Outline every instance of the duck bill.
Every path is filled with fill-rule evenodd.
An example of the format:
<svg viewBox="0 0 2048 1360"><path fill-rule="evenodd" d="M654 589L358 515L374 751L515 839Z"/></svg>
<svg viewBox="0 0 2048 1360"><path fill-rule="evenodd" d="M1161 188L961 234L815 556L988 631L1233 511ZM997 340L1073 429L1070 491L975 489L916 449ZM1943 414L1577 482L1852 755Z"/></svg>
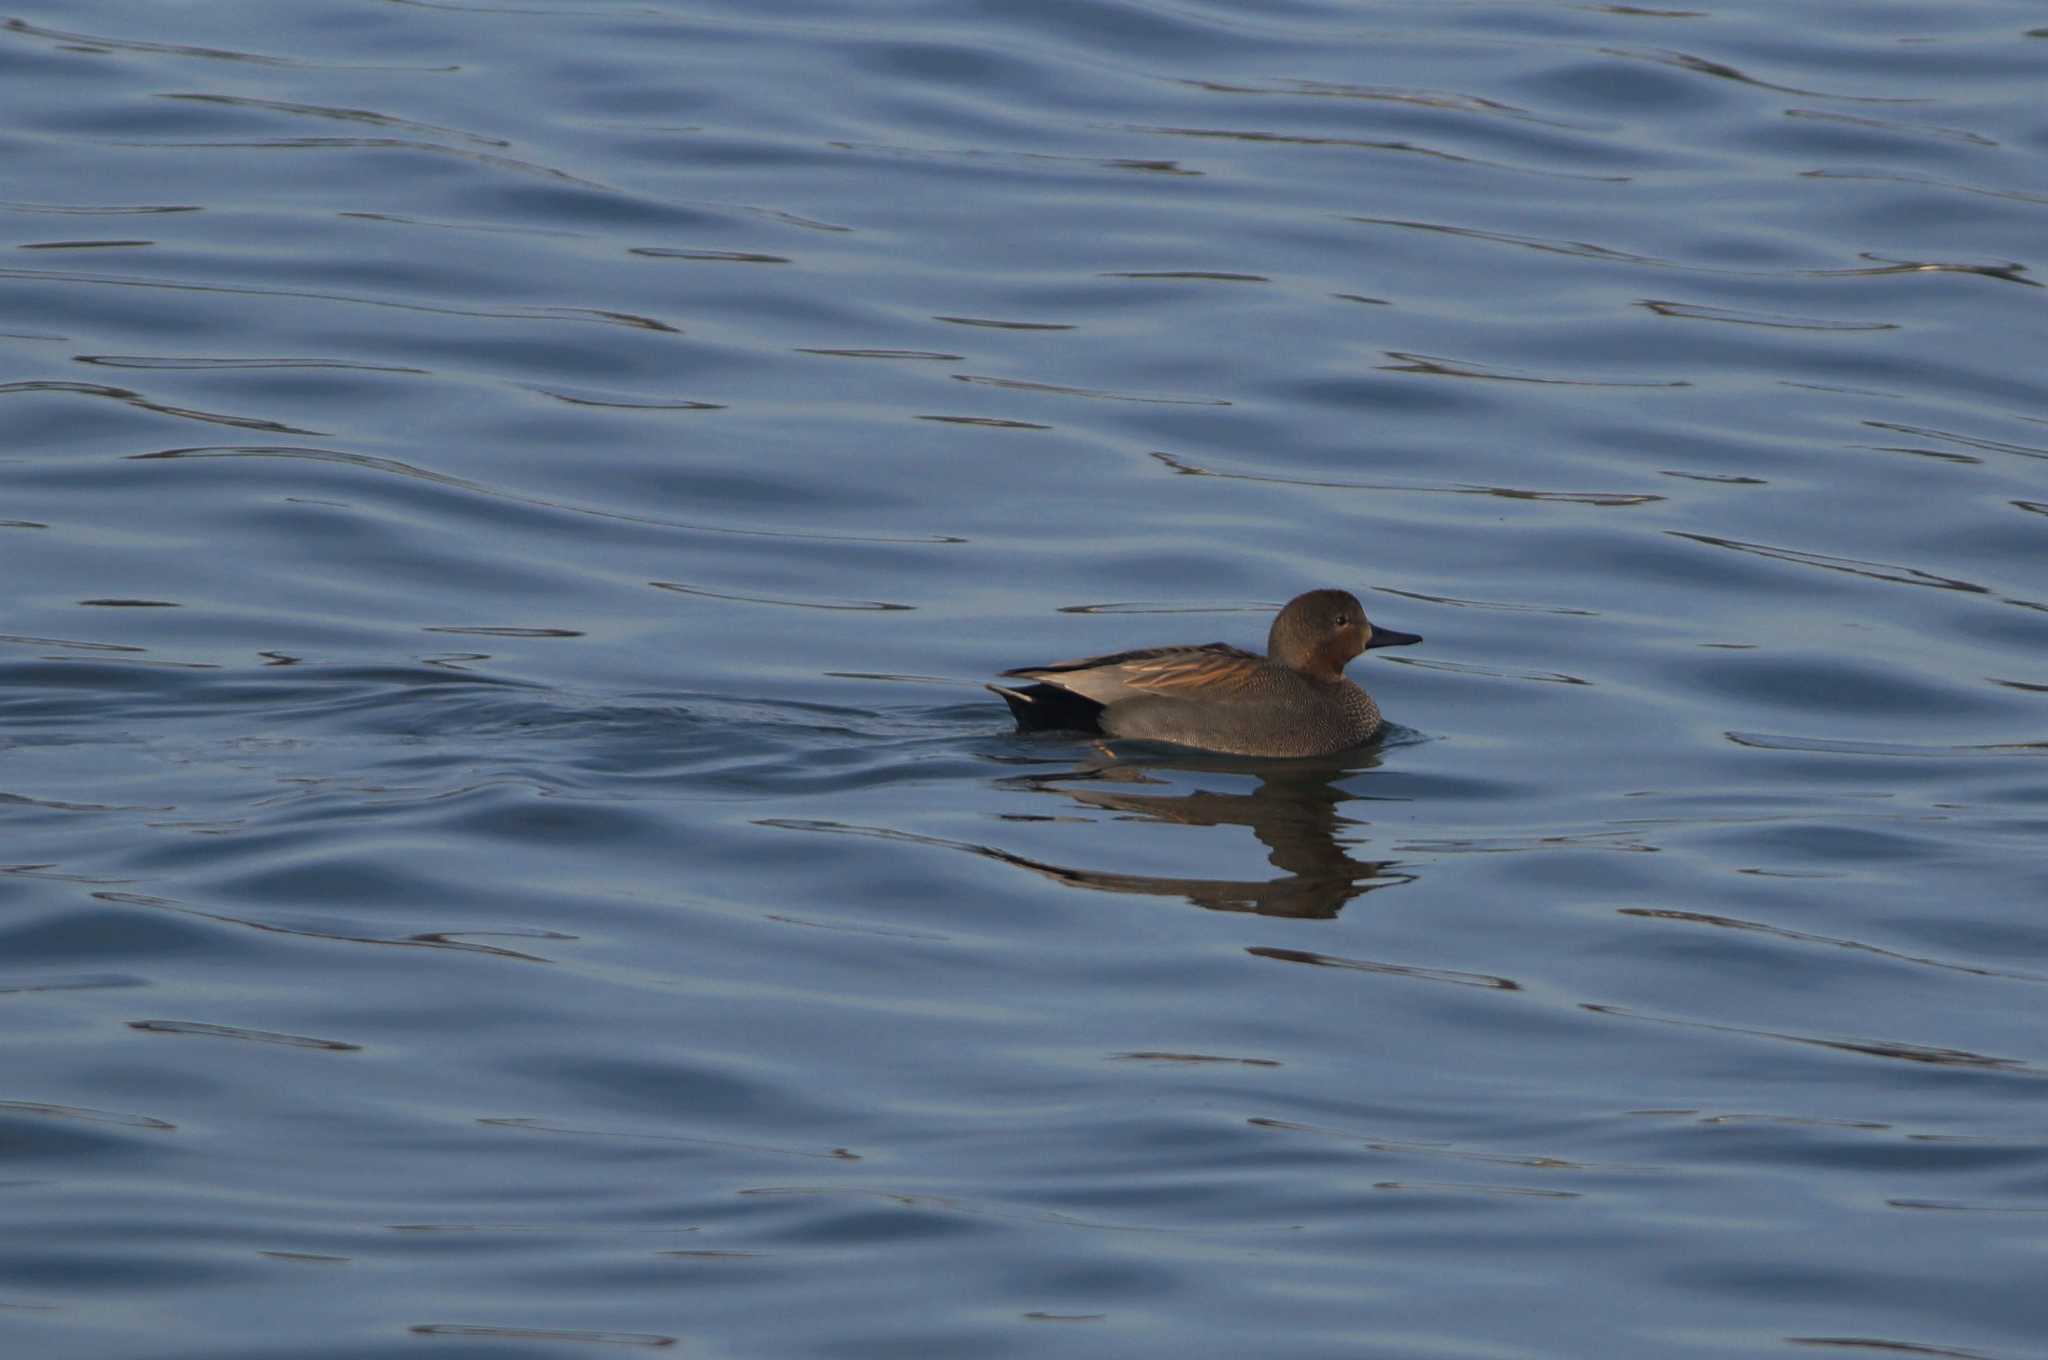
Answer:
<svg viewBox="0 0 2048 1360"><path fill-rule="evenodd" d="M1423 641L1421 635L1389 629L1375 625L1371 627L1370 635L1365 645L1368 650L1387 647L1413 645Z"/></svg>

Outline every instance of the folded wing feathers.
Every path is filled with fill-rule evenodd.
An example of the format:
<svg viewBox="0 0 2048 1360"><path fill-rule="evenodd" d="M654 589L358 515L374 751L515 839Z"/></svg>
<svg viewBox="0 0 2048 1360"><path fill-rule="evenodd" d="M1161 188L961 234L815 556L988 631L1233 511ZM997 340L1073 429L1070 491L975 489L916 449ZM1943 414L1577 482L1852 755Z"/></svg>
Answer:
<svg viewBox="0 0 2048 1360"><path fill-rule="evenodd" d="M1002 674L1037 679L1107 703L1134 693L1165 695L1194 692L1225 698L1246 686L1265 658L1223 643L1144 649L1008 671Z"/></svg>

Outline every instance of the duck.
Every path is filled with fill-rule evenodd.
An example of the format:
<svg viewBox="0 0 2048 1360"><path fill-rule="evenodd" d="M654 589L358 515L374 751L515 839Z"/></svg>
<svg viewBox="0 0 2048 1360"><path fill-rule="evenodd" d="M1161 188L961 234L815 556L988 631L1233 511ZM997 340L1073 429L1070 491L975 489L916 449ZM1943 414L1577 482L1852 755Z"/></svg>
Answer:
<svg viewBox="0 0 2048 1360"><path fill-rule="evenodd" d="M1385 721L1373 697L1343 674L1347 664L1367 650L1421 643L1421 636L1373 625L1352 592L1320 588L1294 597L1273 618L1264 656L1223 642L1145 648L1002 671L1001 678L1033 682L1022 686L989 685L1007 704L1020 732L1071 731L1173 744L1216 753L1260 757L1325 756L1361 745L1380 735Z"/></svg>

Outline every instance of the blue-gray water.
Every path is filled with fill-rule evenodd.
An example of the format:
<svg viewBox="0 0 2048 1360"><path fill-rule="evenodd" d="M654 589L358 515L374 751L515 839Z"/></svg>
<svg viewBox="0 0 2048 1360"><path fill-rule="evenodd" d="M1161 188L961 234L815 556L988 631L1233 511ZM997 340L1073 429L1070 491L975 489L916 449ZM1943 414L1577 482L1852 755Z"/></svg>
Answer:
<svg viewBox="0 0 2048 1360"><path fill-rule="evenodd" d="M2048 1320L2048 325L2048 11L2032 3L1342 3L1338 0L629 4L25 2L0 24L0 1354L78 1360L592 1356L656 1348L701 1357L1471 1357L2038 1356ZM1260 641L1273 604L1327 584L1428 642L1354 666L1399 727L1381 749L1304 767L1018 737L980 682L1001 668L1151 642Z"/></svg>

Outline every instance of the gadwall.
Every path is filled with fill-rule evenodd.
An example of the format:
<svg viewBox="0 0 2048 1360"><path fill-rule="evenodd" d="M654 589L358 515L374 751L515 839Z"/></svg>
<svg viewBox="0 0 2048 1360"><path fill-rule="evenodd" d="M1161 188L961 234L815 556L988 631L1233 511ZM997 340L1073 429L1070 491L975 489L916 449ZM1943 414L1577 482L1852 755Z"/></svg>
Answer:
<svg viewBox="0 0 2048 1360"><path fill-rule="evenodd" d="M987 686L1005 699L1021 731L1074 730L1171 743L1228 754L1281 757L1319 756L1356 746L1374 737L1382 725L1381 711L1367 692L1342 674L1346 664L1366 649L1419 643L1420 636L1372 626L1354 595L1334 588L1298 595L1279 612L1270 629L1265 657L1222 643L1140 649L1002 672L1003 676L1038 682L1024 687Z"/></svg>

